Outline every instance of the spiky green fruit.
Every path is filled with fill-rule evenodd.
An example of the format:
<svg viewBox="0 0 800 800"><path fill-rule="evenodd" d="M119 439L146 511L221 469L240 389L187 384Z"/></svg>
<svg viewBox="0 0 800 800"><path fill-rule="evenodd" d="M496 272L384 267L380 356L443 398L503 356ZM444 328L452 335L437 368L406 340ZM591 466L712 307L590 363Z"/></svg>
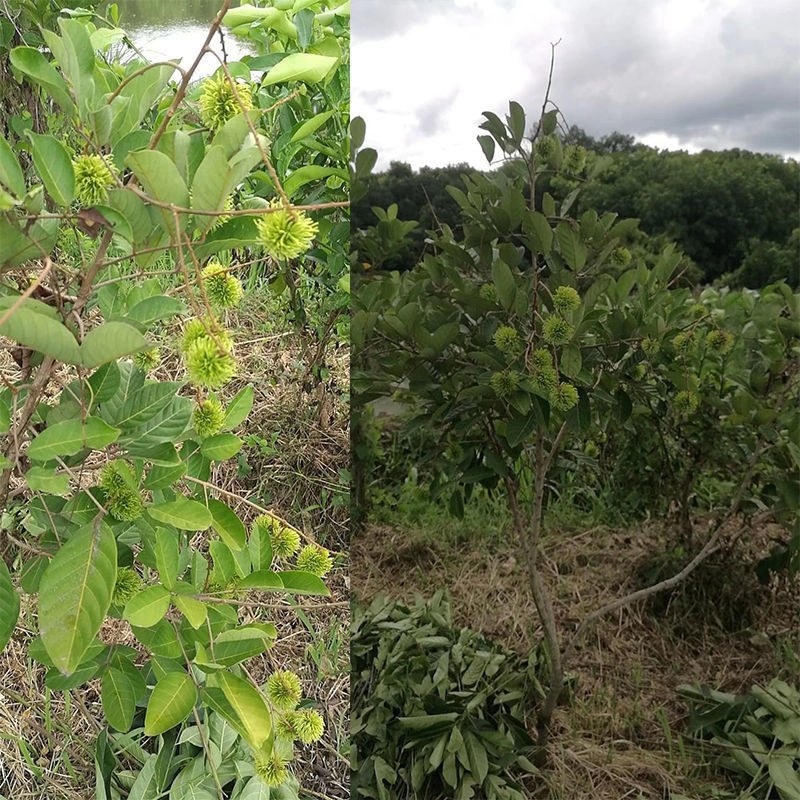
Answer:
<svg viewBox="0 0 800 800"><path fill-rule="evenodd" d="M315 709L303 709L295 713L296 717L294 724L297 737L303 744L310 744L320 739L324 733L325 727L323 718Z"/></svg>
<svg viewBox="0 0 800 800"><path fill-rule="evenodd" d="M496 395L500 398L508 398L518 387L520 378L519 373L513 370L505 370L493 373L490 379L490 384Z"/></svg>
<svg viewBox="0 0 800 800"><path fill-rule="evenodd" d="M220 347L228 351L232 351L233 347L233 340L229 333L223 329L221 325L216 321L208 318L204 319L193 318L186 322L183 328L180 347L183 353L186 353L193 343L202 338L210 338L218 342Z"/></svg>
<svg viewBox="0 0 800 800"><path fill-rule="evenodd" d="M157 348L152 348L147 350L141 351L135 354L133 358L135 365L145 373L149 372L155 368L160 362L160 350Z"/></svg>
<svg viewBox="0 0 800 800"><path fill-rule="evenodd" d="M697 394L690 390L682 390L675 395L673 402L673 406L678 414L684 416L691 414L699 407L699 398Z"/></svg>
<svg viewBox="0 0 800 800"><path fill-rule="evenodd" d="M108 462L100 471L99 484L105 494L104 506L110 515L118 521L132 521L140 517L144 509L144 505L133 470L126 462L119 460Z"/></svg>
<svg viewBox="0 0 800 800"><path fill-rule="evenodd" d="M499 351L507 355L511 355L516 351L519 338L517 330L510 326L500 326L494 334L493 338L494 344Z"/></svg>
<svg viewBox="0 0 800 800"><path fill-rule="evenodd" d="M144 583L142 579L136 571L129 567L120 567L117 571L117 575L112 600L112 604L116 606L124 606L135 595L144 588Z"/></svg>
<svg viewBox="0 0 800 800"><path fill-rule="evenodd" d="M319 577L324 577L331 569L333 565L333 560L328 550L316 544L311 543L303 547L298 556L296 563L297 569L309 572Z"/></svg>
<svg viewBox="0 0 800 800"><path fill-rule="evenodd" d="M543 137L537 142L535 148L538 161L552 166L557 155L558 145L556 138L551 134Z"/></svg>
<svg viewBox="0 0 800 800"><path fill-rule="evenodd" d="M574 288L566 286L559 286L556 290L553 296L553 301L556 311L562 314L575 310L580 307L581 301L580 296Z"/></svg>
<svg viewBox="0 0 800 800"><path fill-rule="evenodd" d="M224 423L225 415L225 411L222 405L218 399L214 397L210 397L197 404L193 411L192 419L194 428L198 435L202 438L213 436L220 432Z"/></svg>
<svg viewBox="0 0 800 800"><path fill-rule="evenodd" d="M72 162L75 179L75 197L82 206L92 206L104 203L108 200L108 190L116 184L116 174L110 160L94 154L78 155Z"/></svg>
<svg viewBox="0 0 800 800"><path fill-rule="evenodd" d="M544 321L542 329L542 335L545 341L555 345L568 343L574 334L574 328L568 321L557 315L550 315Z"/></svg>
<svg viewBox="0 0 800 800"><path fill-rule="evenodd" d="M280 710L291 711L295 709L302 696L302 688L299 676L293 672L286 670L272 673L267 680L266 687L266 694L273 705Z"/></svg>
<svg viewBox="0 0 800 800"><path fill-rule="evenodd" d="M679 333L672 338L672 343L676 351L680 353L687 353L691 348L694 343L695 339L694 331L690 330Z"/></svg>
<svg viewBox="0 0 800 800"><path fill-rule="evenodd" d="M632 256L629 250L624 247L618 247L613 250L610 257L611 263L619 267L623 267L629 264L632 260Z"/></svg>
<svg viewBox="0 0 800 800"><path fill-rule="evenodd" d="M281 526L277 526L272 529L270 536L273 552L277 558L288 558L294 555L300 547L301 541L300 534L296 531L290 528Z"/></svg>
<svg viewBox="0 0 800 800"><path fill-rule="evenodd" d="M656 339L649 337L645 337L641 343L642 350L649 356L656 355L660 350L660 342Z"/></svg>
<svg viewBox="0 0 800 800"><path fill-rule="evenodd" d="M244 294L241 282L234 276L218 261L212 260L202 271L201 276L204 288L209 301L215 308L224 309L233 308L239 304Z"/></svg>
<svg viewBox="0 0 800 800"><path fill-rule="evenodd" d="M270 787L275 787L279 786L285 782L289 776L287 766L288 762L276 753L265 754L257 753L254 760L255 773L262 782Z"/></svg>
<svg viewBox="0 0 800 800"><path fill-rule="evenodd" d="M304 211L298 210L290 210L281 206L277 200L270 204L273 210L262 215L256 223L259 242L268 254L274 258L290 259L298 257L308 251L312 241L318 230L318 224L310 219Z"/></svg>
<svg viewBox="0 0 800 800"><path fill-rule="evenodd" d="M552 364L547 364L537 368L534 366L531 372L531 376L534 383L539 390L545 392L550 392L558 383L558 372Z"/></svg>
<svg viewBox="0 0 800 800"><path fill-rule="evenodd" d="M492 302L497 302L497 293L494 284L486 283L482 284L479 290L479 296L483 299Z"/></svg>
<svg viewBox="0 0 800 800"><path fill-rule="evenodd" d="M711 329L706 336L706 342L709 348L714 351L724 355L730 351L733 345L734 341L733 335L726 331L719 329Z"/></svg>
<svg viewBox="0 0 800 800"><path fill-rule="evenodd" d="M551 352L544 348L537 348L531 355L530 365L533 371L537 371L549 367L553 367L553 358Z"/></svg>
<svg viewBox="0 0 800 800"><path fill-rule="evenodd" d="M235 91L224 72L214 77L208 78L203 82L199 101L200 118L204 125L212 130L217 130L236 115L253 108L252 91L250 87L235 81Z"/></svg>
<svg viewBox="0 0 800 800"><path fill-rule="evenodd" d="M236 373L237 365L232 353L219 342L207 336L197 339L189 346L184 355L184 361L190 381L198 386L211 389L217 389L228 383Z"/></svg>
<svg viewBox="0 0 800 800"><path fill-rule="evenodd" d="M586 164L587 151L584 147L577 145L570 145L564 150L563 166L566 171L572 174L580 174L583 170Z"/></svg>
<svg viewBox="0 0 800 800"><path fill-rule="evenodd" d="M576 405L578 401L578 393L576 387L569 383L559 383L550 390L549 399L552 406L557 410L563 412L568 411Z"/></svg>

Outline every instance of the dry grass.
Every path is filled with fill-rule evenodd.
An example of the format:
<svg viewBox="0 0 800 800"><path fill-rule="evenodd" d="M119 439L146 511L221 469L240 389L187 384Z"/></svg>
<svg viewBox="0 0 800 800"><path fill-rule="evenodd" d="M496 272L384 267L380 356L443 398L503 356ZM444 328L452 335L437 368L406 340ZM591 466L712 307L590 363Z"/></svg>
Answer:
<svg viewBox="0 0 800 800"><path fill-rule="evenodd" d="M348 412L344 400L349 384L347 348L331 345L324 354L329 377L321 382L311 374L309 359L315 354L316 344L305 344L291 333L275 333L265 325L267 311L259 298L250 298L240 313L228 320L236 341L241 376L224 391L228 399L247 383L254 386L257 401L241 434L246 440L241 461L215 466L210 482L258 506L265 506L338 554L334 570L326 580L332 591L331 599L299 598L296 609L285 606L242 609L242 620L274 621L280 630L277 647L246 665L255 680L260 681L275 669L292 669L301 676L305 692L325 718L326 732L320 743L300 748L293 769L304 790L302 796L334 800L349 797L347 754L349 698L349 593L346 554L349 503L332 501L334 496L346 497L346 487L339 482L340 471L349 468ZM27 659L27 646L33 632L29 602L9 645L0 657L0 796L24 800L36 798L72 799L94 797L94 740L102 722L97 680L68 694L48 692L44 684L44 670ZM184 374L175 350L165 346L161 366L149 377L159 380L181 380ZM109 620L100 634L103 640L136 644L125 622ZM252 505L226 498L247 524L258 513ZM16 365L3 359L0 369L13 373ZM57 399L57 387L48 394L50 403ZM175 341L175 330L166 334L165 341ZM260 447L261 441L270 442L271 448ZM274 603L274 596L259 598Z"/></svg>
<svg viewBox="0 0 800 800"><path fill-rule="evenodd" d="M557 712L547 787L531 791L531 796L565 800L640 798L664 800L673 791L704 799L703 782L710 777L700 754L687 751L679 736L687 714L674 689L683 682L704 682L729 691L745 690L754 682L768 680L780 668L779 641L794 638L794 647L800 646L796 624L800 582L760 590L754 581L732 600L749 605L750 625L734 634L721 630L709 613L708 597L714 572L708 571L682 595L676 595L657 616L638 605L601 621L583 643L570 670L576 684L570 700ZM509 546L490 552L464 547L457 552L430 542L415 540L413 532L373 526L354 538L351 548L351 578L362 601L380 593L406 600L444 586L450 590L455 622L475 629L522 652L540 637L536 612L527 591L524 572ZM552 531L547 540L545 565L549 586L554 587L557 618L561 631L571 631L590 610L636 587L659 532L653 527L640 531L618 531L603 528L576 533ZM770 531L762 530L748 541L749 550L768 545Z"/></svg>

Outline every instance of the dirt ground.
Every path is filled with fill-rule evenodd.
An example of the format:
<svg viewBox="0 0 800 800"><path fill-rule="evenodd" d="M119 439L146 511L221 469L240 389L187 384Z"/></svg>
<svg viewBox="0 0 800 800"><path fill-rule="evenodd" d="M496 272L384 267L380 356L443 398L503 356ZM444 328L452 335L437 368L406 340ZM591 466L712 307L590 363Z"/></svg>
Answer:
<svg viewBox="0 0 800 800"><path fill-rule="evenodd" d="M730 563L719 562L700 571L684 593L656 601L650 607L634 606L600 621L583 642L568 670L576 682L573 696L557 711L548 785L530 796L567 800L665 799L679 793L706 800L712 782L723 787L724 779L709 772L705 757L681 737L687 710L674 691L682 683L703 682L733 693L767 680L788 665L781 655L786 647L800 653L800 627L796 611L800 605L800 581L760 587L750 568L742 569L734 581L719 581L719 571L733 569ZM536 611L526 588L525 573L509 545L490 552L465 546L459 551L415 538L412 532L374 525L355 537L351 546L351 581L356 597L363 601L382 593L405 601L446 586L451 594L454 620L523 653L539 635ZM602 529L550 532L545 543L545 575L553 592L560 631L573 631L587 612L641 585L642 573L661 532L653 525L638 531ZM763 530L750 537L746 550L758 551L769 544L770 530Z"/></svg>

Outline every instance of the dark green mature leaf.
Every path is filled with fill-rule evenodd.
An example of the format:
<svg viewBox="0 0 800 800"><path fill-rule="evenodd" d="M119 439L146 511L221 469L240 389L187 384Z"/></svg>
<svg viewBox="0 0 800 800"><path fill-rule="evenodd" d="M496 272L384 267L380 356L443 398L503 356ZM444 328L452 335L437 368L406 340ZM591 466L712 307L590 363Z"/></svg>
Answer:
<svg viewBox="0 0 800 800"><path fill-rule="evenodd" d="M293 594L314 595L330 596L330 590L319 577L308 572L291 570L283 570L279 574L284 587L288 592Z"/></svg>
<svg viewBox="0 0 800 800"><path fill-rule="evenodd" d="M0 325L0 334L10 339L68 364L81 364L80 349L78 343L70 331L60 322L41 311L38 305L28 299L23 300L20 305L9 314L12 305L17 298L2 298L0 305L0 319L6 318Z"/></svg>
<svg viewBox="0 0 800 800"><path fill-rule="evenodd" d="M12 583L8 569L4 561L0 558L0 652L2 652L12 635L19 615L20 605L19 597Z"/></svg>
<svg viewBox="0 0 800 800"><path fill-rule="evenodd" d="M123 732L130 731L136 707L136 693L135 688L129 677L123 672L114 668L109 668L103 674L101 688L101 700L103 711L111 727Z"/></svg>
<svg viewBox="0 0 800 800"><path fill-rule="evenodd" d="M176 298L160 295L142 299L130 309L127 316L132 320L147 326L151 325L155 322L170 318L176 315L185 313L186 307L184 303Z"/></svg>
<svg viewBox="0 0 800 800"><path fill-rule="evenodd" d="M277 630L274 625L255 623L223 631L214 641L214 655L216 663L225 666L231 666L261 654L272 647L277 637Z"/></svg>
<svg viewBox="0 0 800 800"><path fill-rule="evenodd" d="M75 178L71 160L66 148L54 137L48 134L37 134L28 130L27 134L31 141L34 164L38 174L48 193L57 204L63 208L69 207L74 197L75 189Z"/></svg>
<svg viewBox="0 0 800 800"><path fill-rule="evenodd" d="M176 500L148 507L147 513L155 520L182 530L195 531L201 531L211 527L213 520L211 514L206 506L196 501L184 497L180 497Z"/></svg>
<svg viewBox="0 0 800 800"><path fill-rule="evenodd" d="M492 263L492 277L498 298L505 309L510 309L513 305L516 294L516 283L512 272L509 266L503 260L497 259Z"/></svg>
<svg viewBox="0 0 800 800"><path fill-rule="evenodd" d="M28 450L28 455L32 460L47 461L58 456L74 455L84 448L101 449L115 441L119 436L120 430L110 426L100 418L91 416L83 420L66 420L50 426L32 440Z"/></svg>
<svg viewBox="0 0 800 800"><path fill-rule="evenodd" d="M245 547L247 543L245 527L241 520L231 508L224 503L213 498L208 498L207 507L212 519L210 524L224 542L233 550L240 550Z"/></svg>
<svg viewBox="0 0 800 800"><path fill-rule="evenodd" d="M53 557L42 576L39 587L39 628L42 641L54 665L64 674L70 675L82 661L85 653L94 640L110 606L116 580L117 550L116 541L110 528L101 521L84 528L70 538Z"/></svg>
<svg viewBox="0 0 800 800"><path fill-rule="evenodd" d="M10 53L10 58L12 65L45 89L48 93L69 116L75 112L75 105L71 98L68 87L64 79L37 48L27 46L14 48Z"/></svg>
<svg viewBox="0 0 800 800"><path fill-rule="evenodd" d="M191 676L182 671L167 672L156 684L148 703L145 719L144 731L146 736L155 736L166 731L182 722L191 712L198 699L197 688Z"/></svg>
<svg viewBox="0 0 800 800"><path fill-rule="evenodd" d="M4 186L14 195L19 199L25 195L26 189L23 173L16 156L5 138L0 133L0 186Z"/></svg>

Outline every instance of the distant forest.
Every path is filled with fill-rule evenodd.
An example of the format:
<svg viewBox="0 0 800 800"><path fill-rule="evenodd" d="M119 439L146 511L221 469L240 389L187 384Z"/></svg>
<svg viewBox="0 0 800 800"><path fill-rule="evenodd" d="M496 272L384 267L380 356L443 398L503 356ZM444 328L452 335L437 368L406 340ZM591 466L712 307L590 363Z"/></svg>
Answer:
<svg viewBox="0 0 800 800"><path fill-rule="evenodd" d="M597 175L586 183L576 202L579 210L609 211L640 220L640 231L630 243L650 251L674 240L692 263L687 277L694 283L721 283L736 287L757 288L783 278L795 289L800 288L800 165L795 161L738 149L690 154L684 151L661 151L636 142L633 137L616 132L597 140L575 125L561 136L564 145L580 145L588 151L586 171ZM455 230L460 226L459 206L446 189L449 184L465 190L462 176L477 172L468 164L413 170L407 163L394 161L386 171L372 176L367 193L352 208L352 226L361 230L377 222L373 207L384 209L396 203L398 220L419 222L403 246L396 248L389 259L376 266L386 269L411 268L425 252L427 231L446 224ZM537 193L549 192L558 202L566 197L579 183L556 174L537 183ZM514 169L507 162L498 169Z"/></svg>

